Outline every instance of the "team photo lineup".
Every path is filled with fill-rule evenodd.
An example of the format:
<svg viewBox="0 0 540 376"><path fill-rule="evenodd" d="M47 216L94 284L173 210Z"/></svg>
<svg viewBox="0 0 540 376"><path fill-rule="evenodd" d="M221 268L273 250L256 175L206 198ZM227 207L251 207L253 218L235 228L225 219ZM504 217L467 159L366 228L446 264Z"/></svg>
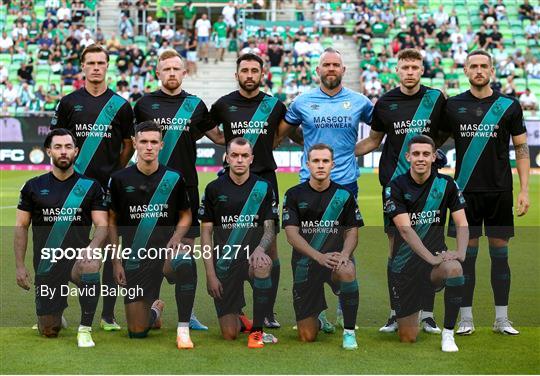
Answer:
<svg viewBox="0 0 540 376"><path fill-rule="evenodd" d="M538 214L531 160L522 100L493 88L498 56L488 44L465 52L458 72L468 83L454 95L423 83L426 54L413 46L400 48L395 57L396 85L375 97L346 87L346 50L324 47L313 69L316 85L289 98L266 90L267 63L259 48L247 48L235 56L234 69L228 73L237 83L212 103L205 103L194 90L185 91L183 84L197 85L196 61L208 65L208 51L194 56L163 44L152 63L157 86L132 98L110 89L109 72L112 52L104 43L88 42L79 54L81 86L59 96L42 145L51 163L47 172L32 172L18 189L15 215L11 219L14 278L2 278L16 294L32 293L34 327L25 329L36 337L67 344L65 348L107 348L107 336L121 336L123 348L136 347L158 336L161 343L195 353L205 341L205 334L216 328L220 340L242 342L250 354L285 346L302 349L335 333L340 334L339 349L362 357L364 331L377 332L381 346L418 346L424 336L438 339L429 351L448 353L471 351L467 340L524 337L518 319L512 322L511 291L518 290L509 260L513 243L520 240L519 219ZM361 280L372 272L359 262L362 252L387 256L387 263L377 263L377 272L384 276L384 316L367 329L360 324L363 313L362 294L374 286ZM284 185L274 153L284 145L302 149L299 171ZM197 150L203 138L223 151L222 165L202 179ZM377 193L368 218L379 217L383 224L369 232L379 248L367 249L363 244L363 232L375 226L366 219L362 193L369 189ZM380 149L376 177L363 187L358 160ZM473 308L478 269L488 278L490 303ZM75 333L67 328L66 312L81 310ZM521 373L540 373L538 343L531 348L537 358ZM489 334L476 326L473 312L490 318ZM450 142L455 149L455 169L442 148ZM223 60L224 51L217 33L215 64ZM279 316L285 301L294 319L286 322ZM490 265L476 265L482 251ZM540 222L536 216L529 222L537 233ZM174 313L174 322L165 319L164 310ZM230 19L218 18L227 31ZM335 306L335 323L327 316ZM362 125L368 126L369 134L359 133ZM529 273L539 273L537 260Z"/></svg>

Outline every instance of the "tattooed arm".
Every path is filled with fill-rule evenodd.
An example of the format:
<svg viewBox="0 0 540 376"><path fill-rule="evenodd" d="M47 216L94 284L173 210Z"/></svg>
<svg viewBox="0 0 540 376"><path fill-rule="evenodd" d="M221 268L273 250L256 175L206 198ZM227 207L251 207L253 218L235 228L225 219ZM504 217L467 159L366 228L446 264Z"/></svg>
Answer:
<svg viewBox="0 0 540 376"><path fill-rule="evenodd" d="M271 264L273 262L267 254L267 252L275 237L275 231L274 229L275 223L274 219L264 220L264 232L259 244L255 249L249 256L249 263L252 267L256 268L260 268Z"/></svg>
<svg viewBox="0 0 540 376"><path fill-rule="evenodd" d="M520 190L517 201L517 212L518 216L522 216L526 214L529 207L528 186L530 163L529 148L527 142L527 134L525 133L516 136L512 136L512 141L515 150L517 171L519 176L520 184Z"/></svg>

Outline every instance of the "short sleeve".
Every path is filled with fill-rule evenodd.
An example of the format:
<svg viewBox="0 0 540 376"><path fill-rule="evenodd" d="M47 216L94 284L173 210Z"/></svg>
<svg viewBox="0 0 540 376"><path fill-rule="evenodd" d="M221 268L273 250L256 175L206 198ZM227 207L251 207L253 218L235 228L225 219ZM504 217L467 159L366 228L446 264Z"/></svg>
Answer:
<svg viewBox="0 0 540 376"><path fill-rule="evenodd" d="M379 99L375 105L374 108L373 112L371 125L371 129L378 132L386 133L386 130L382 121L379 116L379 109L381 105L381 100Z"/></svg>
<svg viewBox="0 0 540 376"><path fill-rule="evenodd" d="M523 116L523 111L521 107L516 100L512 106L512 113L510 125L510 135L515 136L520 135L527 132L524 121Z"/></svg>
<svg viewBox="0 0 540 376"><path fill-rule="evenodd" d="M28 212L32 212L34 208L34 203L32 199L32 194L30 184L30 182L27 182L22 188L20 192L20 195L18 204L17 208L24 211Z"/></svg>
<svg viewBox="0 0 540 376"><path fill-rule="evenodd" d="M341 217L340 225L346 228L359 227L364 226L364 222L356 202L354 195L351 193L344 206L343 211Z"/></svg>
<svg viewBox="0 0 540 376"><path fill-rule="evenodd" d="M211 107L209 114L208 120L210 124L210 129L220 125L222 124L222 120L220 107L221 107L220 101L218 99Z"/></svg>
<svg viewBox="0 0 540 376"><path fill-rule="evenodd" d="M65 99L63 97L58 103L55 110L54 114L51 120L50 126L50 130L61 128L67 128L69 124L69 112L65 103Z"/></svg>
<svg viewBox="0 0 540 376"><path fill-rule="evenodd" d="M260 213L262 220L278 220L278 206L274 191L273 190L271 185L267 182L267 192L264 200L261 206Z"/></svg>
<svg viewBox="0 0 540 376"><path fill-rule="evenodd" d="M448 204L447 205L450 212L454 212L466 208L466 202L464 197L456 182L453 179L449 181L448 188L448 196L447 200Z"/></svg>
<svg viewBox="0 0 540 376"><path fill-rule="evenodd" d="M199 209L198 216L201 222L216 222L215 219L212 201L213 197L211 187L210 185L206 187Z"/></svg>
<svg viewBox="0 0 540 376"><path fill-rule="evenodd" d="M298 207L296 198L293 192L290 190L285 194L283 202L282 221L282 227L284 228L287 226L300 226L300 219Z"/></svg>
<svg viewBox="0 0 540 376"><path fill-rule="evenodd" d="M195 128L198 133L203 134L208 131L214 128L215 124L211 121L209 112L207 107L205 103L201 100L197 106L196 110L192 117L192 121L191 126Z"/></svg>
<svg viewBox="0 0 540 376"><path fill-rule="evenodd" d="M186 210L191 208L189 198L187 191L186 184L184 178L181 176L179 180L177 181L176 186L176 206L178 210Z"/></svg>
<svg viewBox="0 0 540 376"><path fill-rule="evenodd" d="M371 124L372 122L374 107L374 106L366 97L366 101L364 107L363 105L363 110L361 116L361 121L367 124Z"/></svg>
<svg viewBox="0 0 540 376"><path fill-rule="evenodd" d="M108 211L108 208L106 196L101 186L96 182L94 182L92 188L91 200L92 200L91 206L91 210L94 211L94 210L99 211Z"/></svg>
<svg viewBox="0 0 540 376"><path fill-rule="evenodd" d="M120 207L121 207L119 200L121 196L121 192L118 180L113 177L112 176L109 180L107 192L107 200L110 209L117 213L121 211Z"/></svg>
<svg viewBox="0 0 540 376"><path fill-rule="evenodd" d="M297 96L296 100L293 101L285 115L285 121L289 124L294 126L298 126L302 124L302 116L300 106L300 101Z"/></svg>
<svg viewBox="0 0 540 376"><path fill-rule="evenodd" d="M401 190L397 184L396 185L396 180L392 180L389 185L386 186L384 190L384 214L391 219L400 214L408 213L404 198Z"/></svg>
<svg viewBox="0 0 540 376"><path fill-rule="evenodd" d="M127 101L122 107L120 111L118 119L121 125L121 131L123 139L130 139L134 134L134 116L133 111L130 104Z"/></svg>

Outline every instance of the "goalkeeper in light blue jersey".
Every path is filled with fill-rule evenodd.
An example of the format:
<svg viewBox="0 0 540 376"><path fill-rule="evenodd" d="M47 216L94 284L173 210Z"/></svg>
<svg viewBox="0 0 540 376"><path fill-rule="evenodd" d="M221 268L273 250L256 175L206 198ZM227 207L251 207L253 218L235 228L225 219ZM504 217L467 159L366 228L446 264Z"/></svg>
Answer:
<svg viewBox="0 0 540 376"><path fill-rule="evenodd" d="M325 143L333 148L335 165L331 177L332 181L347 187L357 196L358 191L357 180L360 174L354 151L358 136L358 129L361 122L371 124L373 105L369 99L363 95L342 86L342 79L346 69L343 63L341 55L337 50L328 47L321 56L319 64L316 69L320 79L319 87L297 97L289 108L284 120L280 125L278 133L278 143L296 127L301 126L303 135L304 152L301 165L300 180L305 182L309 177L309 172L306 166L306 154L310 147L318 143ZM297 135L298 131L292 134Z"/></svg>

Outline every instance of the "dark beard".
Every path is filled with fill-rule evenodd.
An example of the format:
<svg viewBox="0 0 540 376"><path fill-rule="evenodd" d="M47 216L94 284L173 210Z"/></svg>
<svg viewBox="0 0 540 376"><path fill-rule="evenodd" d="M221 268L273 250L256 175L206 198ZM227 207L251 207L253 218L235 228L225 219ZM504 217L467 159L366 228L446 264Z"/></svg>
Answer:
<svg viewBox="0 0 540 376"><path fill-rule="evenodd" d="M260 86L260 81L259 83L255 82L256 85L254 85L253 89L250 89L245 85L239 81L239 86L245 91L249 93L256 91Z"/></svg>
<svg viewBox="0 0 540 376"><path fill-rule="evenodd" d="M336 88L340 85L342 81L342 77L339 77L337 75L335 81L331 82L327 81L327 79L321 77L321 80L323 84L327 89L331 90Z"/></svg>
<svg viewBox="0 0 540 376"><path fill-rule="evenodd" d="M58 168L63 171L67 171L73 164L73 160L70 160L67 164L63 165L60 164L58 160L52 159L54 166Z"/></svg>

